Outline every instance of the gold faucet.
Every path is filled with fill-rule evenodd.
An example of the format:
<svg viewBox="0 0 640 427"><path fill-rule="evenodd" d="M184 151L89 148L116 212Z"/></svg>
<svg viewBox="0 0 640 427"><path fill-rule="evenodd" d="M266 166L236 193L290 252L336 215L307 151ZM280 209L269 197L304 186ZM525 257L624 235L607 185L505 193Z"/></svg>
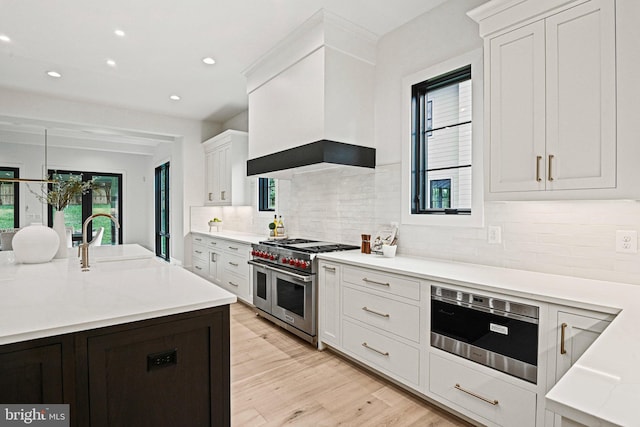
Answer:
<svg viewBox="0 0 640 427"><path fill-rule="evenodd" d="M106 213L97 213L90 216L84 221L82 231L82 242L79 246L79 256L81 256L81 267L82 271L89 271L89 244L87 241L87 229L88 223L92 221L96 217L102 216L110 218L114 223L117 229L121 228L118 221L114 216Z"/></svg>

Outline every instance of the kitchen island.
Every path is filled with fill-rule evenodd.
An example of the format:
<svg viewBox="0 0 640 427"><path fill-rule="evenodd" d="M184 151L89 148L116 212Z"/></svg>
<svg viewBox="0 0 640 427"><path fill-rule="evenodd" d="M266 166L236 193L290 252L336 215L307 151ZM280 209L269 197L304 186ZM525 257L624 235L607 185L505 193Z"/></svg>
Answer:
<svg viewBox="0 0 640 427"><path fill-rule="evenodd" d="M13 263L11 252L0 252L0 287L3 297L0 301L0 403L69 403L71 412L71 425L229 425L229 305L237 300L235 296L178 266L172 266L156 259L152 253L137 245L91 248L90 271L82 272L75 252L71 251L68 259L33 265Z"/></svg>

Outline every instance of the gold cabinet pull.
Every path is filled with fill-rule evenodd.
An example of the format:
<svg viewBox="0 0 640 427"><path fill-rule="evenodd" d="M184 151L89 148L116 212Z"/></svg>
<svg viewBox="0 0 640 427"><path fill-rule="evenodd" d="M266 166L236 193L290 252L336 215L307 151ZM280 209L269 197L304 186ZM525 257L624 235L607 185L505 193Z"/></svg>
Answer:
<svg viewBox="0 0 640 427"><path fill-rule="evenodd" d="M365 342L363 342L362 345L364 347L381 355L389 357L389 352L385 352L374 348L370 346Z"/></svg>
<svg viewBox="0 0 640 427"><path fill-rule="evenodd" d="M211 201L212 201L212 193L210 193L212 192L208 193L208 200Z"/></svg>
<svg viewBox="0 0 640 427"><path fill-rule="evenodd" d="M388 314L379 312L375 310L369 309L369 308L365 306L361 308L363 309L362 310L376 315L381 317L388 318L391 316Z"/></svg>
<svg viewBox="0 0 640 427"><path fill-rule="evenodd" d="M560 350L560 354L564 355L565 354L567 353L565 346L565 337L566 333L567 323L562 323L561 326L561 331Z"/></svg>
<svg viewBox="0 0 640 427"><path fill-rule="evenodd" d="M228 282L231 286L238 287L239 285L234 283L230 281Z"/></svg>
<svg viewBox="0 0 640 427"><path fill-rule="evenodd" d="M471 391L467 390L463 388L458 384L455 384L455 389L459 390L476 398L481 400L494 406L499 404L499 401L494 399L489 399Z"/></svg>
<svg viewBox="0 0 640 427"><path fill-rule="evenodd" d="M230 262L227 263L231 265L231 266L238 267L239 265L238 263Z"/></svg>
<svg viewBox="0 0 640 427"><path fill-rule="evenodd" d="M236 247L229 246L227 247L231 250L235 250L236 251L240 248Z"/></svg>
<svg viewBox="0 0 640 427"><path fill-rule="evenodd" d="M221 191L221 200L224 200L222 201L226 200L226 199L225 195L226 191Z"/></svg>
<svg viewBox="0 0 640 427"><path fill-rule="evenodd" d="M335 272L336 270L336 268L335 267L331 267L324 265L323 264L323 268L328 271Z"/></svg>
<svg viewBox="0 0 640 427"><path fill-rule="evenodd" d="M540 175L540 165L542 158L542 156L536 156L536 181L540 182L542 179Z"/></svg>
<svg viewBox="0 0 640 427"><path fill-rule="evenodd" d="M552 175L552 162L554 158L554 155L550 155L552 154L548 155L548 179L549 181L553 181L554 179Z"/></svg>
<svg viewBox="0 0 640 427"><path fill-rule="evenodd" d="M362 279L364 282L374 284L385 286L390 286L390 284L388 282L386 283L372 280L365 277L365 278Z"/></svg>

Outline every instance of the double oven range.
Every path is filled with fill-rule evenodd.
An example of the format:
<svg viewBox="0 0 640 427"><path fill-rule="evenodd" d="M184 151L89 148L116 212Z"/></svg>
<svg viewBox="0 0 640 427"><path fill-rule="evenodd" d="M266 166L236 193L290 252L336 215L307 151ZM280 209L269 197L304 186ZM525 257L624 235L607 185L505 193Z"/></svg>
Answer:
<svg viewBox="0 0 640 427"><path fill-rule="evenodd" d="M249 262L253 267L253 301L257 314L273 322L314 345L317 345L317 269L316 254L320 253L358 249L357 246L302 239L266 240L257 244L252 244L252 258Z"/></svg>

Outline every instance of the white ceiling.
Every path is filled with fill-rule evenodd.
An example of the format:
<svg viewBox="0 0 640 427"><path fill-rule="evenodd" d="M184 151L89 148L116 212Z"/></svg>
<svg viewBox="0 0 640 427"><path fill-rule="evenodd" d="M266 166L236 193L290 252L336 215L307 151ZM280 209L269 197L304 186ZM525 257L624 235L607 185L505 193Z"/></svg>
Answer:
<svg viewBox="0 0 640 427"><path fill-rule="evenodd" d="M0 41L0 86L120 107L195 119L222 122L247 109L246 85L242 71L322 7L381 36L447 0L66 0L0 0L0 34L11 38L10 43ZM212 66L204 65L200 59L209 55L218 62ZM54 79L45 75L50 69L62 73L62 78ZM118 27L126 32L126 37L117 37L114 32ZM106 65L107 58L117 62L115 69ZM173 93L183 98L176 102L169 99Z"/></svg>

